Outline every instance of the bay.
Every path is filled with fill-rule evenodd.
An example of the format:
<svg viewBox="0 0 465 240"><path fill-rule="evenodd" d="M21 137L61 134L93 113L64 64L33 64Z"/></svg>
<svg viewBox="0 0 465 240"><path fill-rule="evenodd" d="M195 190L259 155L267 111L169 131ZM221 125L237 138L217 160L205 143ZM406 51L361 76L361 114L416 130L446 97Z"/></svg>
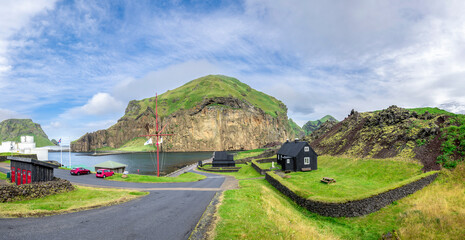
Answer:
<svg viewBox="0 0 465 240"><path fill-rule="evenodd" d="M93 156L92 153L79 153L71 152L71 166L82 165L93 171L96 164L108 161L113 161L128 165L126 169L130 173L137 173L147 175L156 175L157 163L156 153L130 153L99 156ZM198 161L208 159L212 157L212 152L168 152L166 153L160 153L160 169L161 175L169 173L183 166L198 162ZM49 160L53 160L63 164L68 167L69 163L69 152L49 152Z"/></svg>

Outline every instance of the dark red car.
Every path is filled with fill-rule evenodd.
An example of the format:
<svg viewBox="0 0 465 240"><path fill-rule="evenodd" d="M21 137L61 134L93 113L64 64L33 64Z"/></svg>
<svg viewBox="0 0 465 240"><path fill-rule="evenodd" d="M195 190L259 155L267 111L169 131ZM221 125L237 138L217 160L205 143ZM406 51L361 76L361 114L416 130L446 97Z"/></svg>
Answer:
<svg viewBox="0 0 465 240"><path fill-rule="evenodd" d="M114 172L108 169L98 169L96 173L96 177L107 178L105 177L113 176L114 174Z"/></svg>
<svg viewBox="0 0 465 240"><path fill-rule="evenodd" d="M75 168L74 167L71 171L70 169L70 174L73 175L89 174L91 173L91 171L85 168L79 167Z"/></svg>

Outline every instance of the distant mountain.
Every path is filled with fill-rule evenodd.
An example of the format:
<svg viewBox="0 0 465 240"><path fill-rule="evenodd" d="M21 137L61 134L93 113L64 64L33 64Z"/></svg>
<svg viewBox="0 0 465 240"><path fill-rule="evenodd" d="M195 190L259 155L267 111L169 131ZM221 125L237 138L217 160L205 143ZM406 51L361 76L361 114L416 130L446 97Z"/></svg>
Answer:
<svg viewBox="0 0 465 240"><path fill-rule="evenodd" d="M30 136L34 136L34 139L37 147L50 146L54 145L48 138L48 137L42 129L40 124L35 123L30 119L8 119L0 122L0 141L13 141L20 142L20 137L26 135Z"/></svg>
<svg viewBox="0 0 465 240"><path fill-rule="evenodd" d="M173 90L168 91L158 96L158 113L160 117L160 126L167 125L163 133L173 133L173 135L163 138L164 151L208 151L231 150L243 150L259 148L269 143L282 142L289 138L295 137L291 132L287 115L287 107L279 100L262 92L256 90L234 78L221 75L209 75L191 81ZM146 151L153 150L153 147L148 145L144 148L143 143L147 140L140 135L155 134L155 97L130 101L126 109L124 116L120 118L116 124L107 129L87 134L72 143L72 150L85 152L104 148L137 151Z"/></svg>
<svg viewBox="0 0 465 240"><path fill-rule="evenodd" d="M324 123L328 121L331 121L336 123L339 122L339 121L330 115L327 115L322 118L318 120L314 121L308 121L302 128L305 132L306 135L308 135L319 128Z"/></svg>

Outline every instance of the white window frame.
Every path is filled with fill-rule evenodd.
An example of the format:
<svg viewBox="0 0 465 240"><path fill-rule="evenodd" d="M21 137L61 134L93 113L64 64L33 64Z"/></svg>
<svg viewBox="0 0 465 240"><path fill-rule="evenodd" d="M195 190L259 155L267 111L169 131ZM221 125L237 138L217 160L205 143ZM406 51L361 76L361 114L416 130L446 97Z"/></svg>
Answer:
<svg viewBox="0 0 465 240"><path fill-rule="evenodd" d="M305 146L304 149L305 152L309 152L310 149L309 146Z"/></svg>
<svg viewBox="0 0 465 240"><path fill-rule="evenodd" d="M286 159L286 163L289 164L290 164L290 159Z"/></svg>
<svg viewBox="0 0 465 240"><path fill-rule="evenodd" d="M304 157L304 165L310 165L310 157Z"/></svg>

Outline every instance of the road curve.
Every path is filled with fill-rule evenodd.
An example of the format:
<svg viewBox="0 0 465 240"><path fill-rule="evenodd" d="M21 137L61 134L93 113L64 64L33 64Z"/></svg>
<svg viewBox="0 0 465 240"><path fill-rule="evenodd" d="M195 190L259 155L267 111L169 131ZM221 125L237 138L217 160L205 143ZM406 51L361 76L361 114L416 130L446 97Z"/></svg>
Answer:
<svg viewBox="0 0 465 240"><path fill-rule="evenodd" d="M67 170L55 169L55 176L60 178L67 179L76 184L97 186L148 190L150 194L138 199L118 205L79 212L45 217L33 218L0 219L0 239L187 239L213 197L220 188L224 181L224 177L206 173L198 173L208 176L204 180L188 183L133 183L103 180L94 178L96 174L76 176L71 176Z"/></svg>

